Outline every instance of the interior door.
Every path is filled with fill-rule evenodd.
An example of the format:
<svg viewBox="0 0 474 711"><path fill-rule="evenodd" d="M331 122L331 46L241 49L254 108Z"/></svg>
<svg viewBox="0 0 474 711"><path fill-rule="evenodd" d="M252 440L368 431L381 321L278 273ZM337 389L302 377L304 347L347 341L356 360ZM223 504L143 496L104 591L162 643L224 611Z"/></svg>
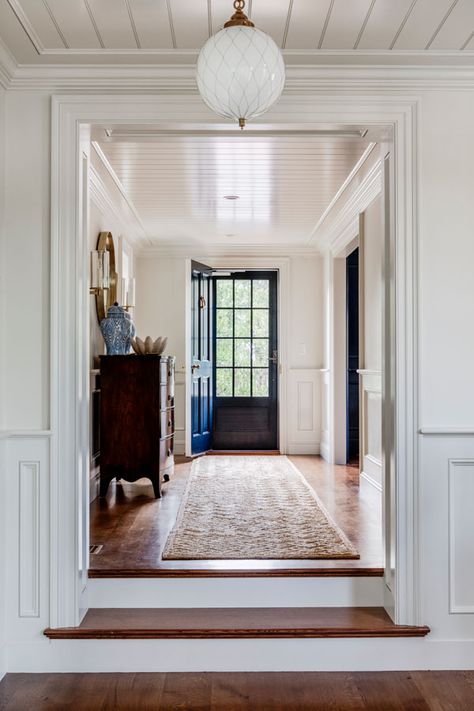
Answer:
<svg viewBox="0 0 474 711"><path fill-rule="evenodd" d="M278 354L277 319L277 272L255 272L249 271L214 276L214 411L213 450L278 450Z"/></svg>
<svg viewBox="0 0 474 711"><path fill-rule="evenodd" d="M346 463L354 463L359 461L359 378L358 374L359 364L359 250L357 247L346 259L346 298L347 336L346 340L347 346L346 405Z"/></svg>
<svg viewBox="0 0 474 711"><path fill-rule="evenodd" d="M191 265L191 278L192 282L191 291L192 317L191 333L192 347L191 351L192 359L191 363L192 375L191 415L191 448L192 454L202 453L210 449L212 445L213 397L213 371L212 364L213 342L213 308L212 272L211 268L193 261Z"/></svg>

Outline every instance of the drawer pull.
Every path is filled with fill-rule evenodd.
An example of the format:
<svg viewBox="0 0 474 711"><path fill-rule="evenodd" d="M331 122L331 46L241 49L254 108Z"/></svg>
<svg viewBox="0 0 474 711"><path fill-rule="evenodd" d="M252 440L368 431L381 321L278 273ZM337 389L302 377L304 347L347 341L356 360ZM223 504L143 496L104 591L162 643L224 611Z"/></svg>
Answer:
<svg viewBox="0 0 474 711"><path fill-rule="evenodd" d="M170 419L168 422L168 427L171 427L172 423Z"/></svg>

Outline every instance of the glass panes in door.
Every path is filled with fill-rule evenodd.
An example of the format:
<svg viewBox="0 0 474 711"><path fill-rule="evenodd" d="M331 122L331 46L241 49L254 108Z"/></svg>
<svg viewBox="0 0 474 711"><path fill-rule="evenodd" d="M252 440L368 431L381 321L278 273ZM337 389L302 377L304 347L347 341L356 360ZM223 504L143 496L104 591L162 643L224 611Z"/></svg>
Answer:
<svg viewBox="0 0 474 711"><path fill-rule="evenodd" d="M216 397L269 397L269 391L270 328L270 295L268 279L250 279L234 277L216 277L216 355L215 359L216 373Z"/></svg>

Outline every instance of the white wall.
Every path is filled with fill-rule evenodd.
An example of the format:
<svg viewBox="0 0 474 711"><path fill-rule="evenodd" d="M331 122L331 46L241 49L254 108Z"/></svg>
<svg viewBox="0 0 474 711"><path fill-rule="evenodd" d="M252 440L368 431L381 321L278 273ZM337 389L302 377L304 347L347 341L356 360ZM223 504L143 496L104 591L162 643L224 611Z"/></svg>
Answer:
<svg viewBox="0 0 474 711"><path fill-rule="evenodd" d="M363 212L360 255L361 265L361 314L362 344L360 362L360 445L361 485L370 484L381 492L383 471L382 466L382 267L384 240L384 204L383 195L378 195Z"/></svg>
<svg viewBox="0 0 474 711"><path fill-rule="evenodd" d="M420 644L423 650L436 650L437 667L455 663L460 667L474 664L474 592L468 563L461 569L457 563L461 551L465 561L473 560L474 527L471 478L474 474L474 371L474 301L472 289L474 202L474 174L470 158L474 153L473 127L474 93L453 88L423 91L412 86L403 93L421 98L419 117L420 153L420 243L418 272L419 310L420 378L418 403L420 432L419 489L414 501L414 514L420 525L419 562L421 573L420 609L422 621L432 627L432 634ZM8 523L6 543L9 549L7 572L8 643L16 641L19 660L21 642L42 642L41 630L49 624L49 497L48 433L34 438L34 430L49 427L49 167L50 95L19 90L7 92L6 109L7 132L5 225L8 294L3 332L6 336L6 378L4 394L4 429L28 430L22 437L9 438L3 490L8 497ZM33 528L31 540L38 540L41 559L38 582L34 581L33 592L40 590L38 609L30 608L31 616L19 617L19 566L17 557L20 525L18 489L20 462L39 461L40 499L40 525ZM23 539L22 566L23 575L37 571L35 550ZM390 649L397 648L402 656L410 640L390 640ZM453 492L455 508L450 510L449 491ZM360 91L366 97L375 89L365 88ZM429 656L420 652L421 663Z"/></svg>
<svg viewBox="0 0 474 711"><path fill-rule="evenodd" d="M290 290L288 314L288 363L283 363L284 377L288 379L288 444L292 453L318 453L320 440L320 371L323 355L322 310L323 306L322 261L319 257L309 256L289 258L289 278ZM149 335L155 338L160 335L168 336L167 353L175 355L177 359L177 389L176 400L177 434L176 439L178 452L184 451L185 435L185 394L184 375L186 370L185 317L185 286L187 277L185 259L181 257L168 257L148 254L136 260L137 296L136 321L138 333L142 338ZM207 261L197 255L190 255L201 261ZM245 254L241 258L245 264ZM219 267L223 264L220 258Z"/></svg>
<svg viewBox="0 0 474 711"><path fill-rule="evenodd" d="M5 258L8 267L6 271L6 333L8 341L6 349L5 415L4 424L5 429L47 429L49 425L49 327L50 321L49 304L50 242L49 238L50 190L50 96L8 91L6 97L6 153L5 230L6 235Z"/></svg>
<svg viewBox="0 0 474 711"><path fill-rule="evenodd" d="M5 281L6 275L4 218L5 160L5 91L0 86L0 328L5 334ZM0 496L0 503L0 681L6 671L6 627L5 623L6 607L5 595L6 591L6 569L5 556L6 550L5 546L6 532L5 518L6 496ZM6 347L4 337L0 341L0 431L4 424L6 407L5 394L6 370L5 363ZM2 439L0 434L0 491L5 492L7 488L6 473L6 440Z"/></svg>

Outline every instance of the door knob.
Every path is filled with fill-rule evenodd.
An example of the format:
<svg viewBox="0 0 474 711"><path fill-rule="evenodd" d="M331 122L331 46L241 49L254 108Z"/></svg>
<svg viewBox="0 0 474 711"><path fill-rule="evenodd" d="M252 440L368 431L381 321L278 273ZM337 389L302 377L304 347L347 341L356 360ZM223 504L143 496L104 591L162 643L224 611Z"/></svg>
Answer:
<svg viewBox="0 0 474 711"><path fill-rule="evenodd" d="M191 369L193 373L195 369L199 369L200 368L200 364L192 364Z"/></svg>
<svg viewBox="0 0 474 711"><path fill-rule="evenodd" d="M278 352L277 350L273 350L272 355L268 360L269 360L269 362L276 364L278 363Z"/></svg>

